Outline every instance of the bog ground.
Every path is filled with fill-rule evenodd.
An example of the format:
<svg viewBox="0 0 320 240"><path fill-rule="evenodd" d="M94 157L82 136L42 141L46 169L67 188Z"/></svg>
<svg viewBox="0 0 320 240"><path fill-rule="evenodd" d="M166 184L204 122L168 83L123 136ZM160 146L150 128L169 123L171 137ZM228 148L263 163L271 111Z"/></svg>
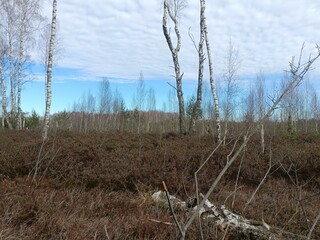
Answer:
<svg viewBox="0 0 320 240"><path fill-rule="evenodd" d="M50 134L48 141L42 144L40 131L0 131L0 239L109 239L148 239L178 239L178 232L173 222L169 209L158 206L151 200L151 194L162 189L162 180L166 181L170 193L184 200L195 195L194 173L217 145L212 136L182 136L172 133L157 135L146 134L142 135L119 133L108 134L100 133L83 134L61 131ZM270 225L294 233L307 236L320 208L320 136L294 135L296 136L274 136L267 139L267 150L265 154L260 154L260 142L253 137L246 150L224 176L218 187L209 199L219 205L224 204L230 209L250 219L263 220ZM228 144L219 148L199 175L200 192L205 193L226 162L235 140L230 140ZM203 220L202 226L206 239L221 239L224 232ZM268 170L270 157L273 164L270 172L245 212L244 207ZM187 239L200 239L199 227L196 221L187 234ZM312 239L320 239L320 227L318 223L312 235ZM188 213L176 211L180 222L187 220ZM242 239L237 236L227 234L225 239ZM239 176L236 190L234 193L238 172Z"/></svg>

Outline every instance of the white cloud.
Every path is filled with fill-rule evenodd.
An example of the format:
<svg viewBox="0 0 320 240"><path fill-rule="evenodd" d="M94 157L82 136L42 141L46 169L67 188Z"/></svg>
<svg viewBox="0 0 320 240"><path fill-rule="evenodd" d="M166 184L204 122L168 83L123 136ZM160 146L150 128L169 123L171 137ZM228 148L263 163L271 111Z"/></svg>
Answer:
<svg viewBox="0 0 320 240"><path fill-rule="evenodd" d="M58 17L60 29L60 35L63 40L64 56L59 65L64 67L81 69L93 78L99 76L105 76L116 78L138 79L140 70L143 70L146 79L169 78L173 73L171 56L162 32L162 9L161 0L116 0L112 1L98 0L84 1L72 0L58 2ZM215 66L215 71L218 75L223 71L226 52L230 36L234 41L239 51L242 62L240 74L245 75L255 75L261 68L266 74L280 72L287 68L292 55L298 55L302 43L306 42L306 52L310 51L316 42L320 42L320 2L312 0L284 0L280 1L272 0L257 1L251 0L222 0L216 1L208 0L207 4L206 13ZM189 0L188 8L185 9L181 19L182 47L180 57L181 69L185 74L185 79L196 79L198 61L196 52L188 34L189 26L197 41L199 30L199 0ZM50 15L50 5L44 11Z"/></svg>

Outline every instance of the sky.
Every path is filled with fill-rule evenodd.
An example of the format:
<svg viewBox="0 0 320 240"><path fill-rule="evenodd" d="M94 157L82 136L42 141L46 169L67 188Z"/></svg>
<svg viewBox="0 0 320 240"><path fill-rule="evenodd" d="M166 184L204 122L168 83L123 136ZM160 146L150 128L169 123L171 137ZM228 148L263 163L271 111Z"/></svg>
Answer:
<svg viewBox="0 0 320 240"><path fill-rule="evenodd" d="M121 93L129 107L141 71L143 72L146 85L155 89L159 109L170 87L167 82L174 84L174 71L170 52L162 32L162 0L115 0L111 1L101 0L82 1L76 0L58 0L58 35L61 50L54 70L53 83L52 112L70 110L74 102L81 98L84 92L90 91L96 94L101 77L107 77L111 84L112 89L118 89ZM261 1L249 0L206 0L206 13L209 37L211 43L215 77L219 78L223 73L226 67L226 55L231 38L239 54L239 59L241 63L238 73L242 86L249 86L249 82L256 76L259 71L263 71L266 77L280 80L292 57L299 54L302 43L305 42L305 54L315 53L315 44L320 42L320 1L310 0L265 0ZM180 57L181 72L184 72L183 83L187 95L196 90L198 63L197 53L188 34L189 28L197 43L199 38L199 0L189 0L179 19L182 42ZM34 108L39 114L44 114L44 77L36 48L32 53L34 61L33 71L35 76L33 81L24 84L23 101L23 109L29 113ZM316 62L309 81L319 90L320 62ZM43 14L51 19L51 8L49 0L43 7ZM204 81L208 80L208 71L205 71Z"/></svg>

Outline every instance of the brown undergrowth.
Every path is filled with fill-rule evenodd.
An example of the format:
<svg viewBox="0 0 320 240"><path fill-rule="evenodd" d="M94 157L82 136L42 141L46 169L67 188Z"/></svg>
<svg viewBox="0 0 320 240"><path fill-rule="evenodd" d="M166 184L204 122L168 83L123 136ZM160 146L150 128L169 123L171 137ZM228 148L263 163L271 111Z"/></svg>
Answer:
<svg viewBox="0 0 320 240"><path fill-rule="evenodd" d="M181 136L174 134L153 135L149 134L139 135L120 133L99 133L81 134L63 131L59 131L51 135L39 154L42 143L39 132L27 131L2 131L0 135L0 239L12 238L21 239L177 239L178 233L173 223L169 210L158 207L151 201L150 195L155 191L162 189L162 180L165 180L171 193L184 200L195 195L195 183L193 174L217 144L211 136ZM320 136L276 136L267 140L269 146L265 155L260 152L258 137L250 142L244 154L238 182L238 189L234 193L240 158L228 171L210 199L217 204L223 204L248 218L266 222L270 225L306 236L320 208ZM229 145L221 147L213 156L208 164L199 174L199 187L201 192L205 192L226 162L226 157L231 151L234 141L230 141ZM268 170L270 153L272 149L272 170L248 207L243 211L248 200ZM207 239L219 239L219 230L203 222L202 227ZM194 223L188 234L187 239L199 239L198 225ZM313 235L315 239L320 238L320 228L318 224ZM181 222L187 218L186 213L178 212L178 218ZM35 166L38 161L38 167L34 182Z"/></svg>

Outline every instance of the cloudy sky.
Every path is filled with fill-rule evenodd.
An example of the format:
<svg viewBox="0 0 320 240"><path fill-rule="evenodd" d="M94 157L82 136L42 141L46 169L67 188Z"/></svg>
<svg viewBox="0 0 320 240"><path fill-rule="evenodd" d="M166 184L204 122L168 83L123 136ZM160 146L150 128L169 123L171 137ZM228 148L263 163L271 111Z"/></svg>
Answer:
<svg viewBox="0 0 320 240"><path fill-rule="evenodd" d="M139 76L139 72L143 71L146 82L151 86L156 84L158 93L168 89L167 81L173 81L173 73L171 56L162 31L162 0L92 0L88 1L70 0L58 0L59 35L62 40L63 48L54 80L57 86L53 88L57 95L69 91L69 98L65 98L56 108L72 104L73 98L79 97L85 89L95 88L95 83L103 76L108 77L110 81L121 89L121 84L128 85L135 83ZM241 63L241 67L238 74L242 79L251 78L261 70L268 76L281 76L284 70L288 68L288 62L293 55L298 55L301 45L305 41L307 53L315 51L315 43L320 43L320 1L310 0L207 0L206 7L206 12L209 35L212 47L216 77L221 75L225 68L226 53L231 39L238 50ZM187 8L183 10L180 20L180 28L182 35L182 47L180 55L181 69L184 73L184 80L189 84L197 80L197 53L188 35L189 27L197 42L199 34L199 0L189 0ZM311 77L313 82L317 83L317 76L320 71L320 64L317 63ZM74 83L78 81L78 86L82 86L84 90L68 91ZM51 6L44 6L44 14L51 18Z"/></svg>

